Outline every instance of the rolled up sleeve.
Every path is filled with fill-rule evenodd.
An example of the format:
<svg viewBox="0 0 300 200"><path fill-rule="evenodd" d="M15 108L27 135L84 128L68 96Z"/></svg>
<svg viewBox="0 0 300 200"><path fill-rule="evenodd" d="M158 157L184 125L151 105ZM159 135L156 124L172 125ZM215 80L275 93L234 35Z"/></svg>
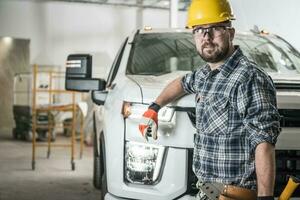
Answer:
<svg viewBox="0 0 300 200"><path fill-rule="evenodd" d="M238 89L238 96L237 101L238 109L240 114L243 118L243 124L247 131L250 143L250 147L251 151L255 150L257 145L261 143L266 142L275 145L277 141L277 138L280 132L280 116L277 108L276 97L276 93L274 85L270 77L261 72L255 72L249 77L248 81L241 85Z"/></svg>
<svg viewBox="0 0 300 200"><path fill-rule="evenodd" d="M194 71L194 72L186 74L181 80L181 84L183 88L186 93L195 93L196 89L195 88L195 83L196 71Z"/></svg>

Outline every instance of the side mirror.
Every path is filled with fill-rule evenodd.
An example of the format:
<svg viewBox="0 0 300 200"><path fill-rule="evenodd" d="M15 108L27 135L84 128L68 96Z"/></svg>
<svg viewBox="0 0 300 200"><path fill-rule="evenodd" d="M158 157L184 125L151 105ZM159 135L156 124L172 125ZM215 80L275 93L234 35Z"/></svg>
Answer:
<svg viewBox="0 0 300 200"><path fill-rule="evenodd" d="M79 91L83 92L94 91L100 91L105 90L106 86L106 81L102 79L98 79L92 78L92 56L88 54L72 54L68 56L66 65L67 65L66 71L65 82L65 89L68 90Z"/></svg>

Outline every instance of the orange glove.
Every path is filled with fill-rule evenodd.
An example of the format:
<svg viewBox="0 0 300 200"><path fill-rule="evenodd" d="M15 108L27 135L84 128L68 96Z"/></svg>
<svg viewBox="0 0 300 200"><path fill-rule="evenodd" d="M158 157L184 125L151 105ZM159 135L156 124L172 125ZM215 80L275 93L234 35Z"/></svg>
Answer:
<svg viewBox="0 0 300 200"><path fill-rule="evenodd" d="M157 138L158 120L158 113L154 110L150 108L148 108L148 109L143 115L141 121L139 125L139 129L143 137L148 141L148 137L152 137L155 141Z"/></svg>
<svg viewBox="0 0 300 200"><path fill-rule="evenodd" d="M154 102L152 103L151 103L147 110L143 115L141 121L141 122L139 125L139 129L143 137L148 141L148 137L152 137L155 141L157 138L158 120L158 113L161 108L162 107L158 104Z"/></svg>

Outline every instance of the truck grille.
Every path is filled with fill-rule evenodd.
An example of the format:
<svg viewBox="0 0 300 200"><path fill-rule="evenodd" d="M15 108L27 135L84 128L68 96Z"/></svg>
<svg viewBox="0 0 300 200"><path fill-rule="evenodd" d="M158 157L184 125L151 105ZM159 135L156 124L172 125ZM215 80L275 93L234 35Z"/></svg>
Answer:
<svg viewBox="0 0 300 200"><path fill-rule="evenodd" d="M276 171L275 192L275 196L279 196L285 187L287 183L289 174L290 175L292 175L296 177L300 177L300 150L276 150ZM295 197L300 197L300 190L298 189L299 190L296 189L292 196Z"/></svg>
<svg viewBox="0 0 300 200"><path fill-rule="evenodd" d="M294 109L279 109L280 117L281 115L280 126L283 127L300 127L300 110Z"/></svg>

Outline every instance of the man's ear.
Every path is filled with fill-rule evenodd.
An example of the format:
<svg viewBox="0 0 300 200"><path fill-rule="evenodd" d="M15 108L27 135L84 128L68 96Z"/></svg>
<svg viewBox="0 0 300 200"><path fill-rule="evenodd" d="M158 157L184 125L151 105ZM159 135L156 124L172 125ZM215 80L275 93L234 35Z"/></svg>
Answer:
<svg viewBox="0 0 300 200"><path fill-rule="evenodd" d="M233 41L235 34L235 29L233 28L232 28L229 30L230 36L231 43Z"/></svg>

